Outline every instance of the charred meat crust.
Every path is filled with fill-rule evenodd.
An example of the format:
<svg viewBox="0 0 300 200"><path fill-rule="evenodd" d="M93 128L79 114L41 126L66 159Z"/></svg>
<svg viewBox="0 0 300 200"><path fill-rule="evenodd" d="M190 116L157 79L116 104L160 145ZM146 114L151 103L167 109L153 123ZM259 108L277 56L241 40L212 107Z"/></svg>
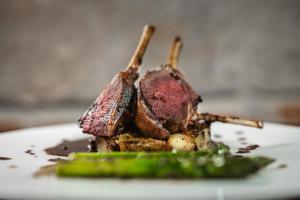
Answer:
<svg viewBox="0 0 300 200"><path fill-rule="evenodd" d="M114 135L117 130L119 125L123 119L124 113L129 107L135 92L135 88L134 83L138 76L135 68L130 68L124 72L118 73L111 82L106 88L100 95L92 105L79 120L79 125L83 130L83 132L97 136L105 136L110 137Z"/></svg>

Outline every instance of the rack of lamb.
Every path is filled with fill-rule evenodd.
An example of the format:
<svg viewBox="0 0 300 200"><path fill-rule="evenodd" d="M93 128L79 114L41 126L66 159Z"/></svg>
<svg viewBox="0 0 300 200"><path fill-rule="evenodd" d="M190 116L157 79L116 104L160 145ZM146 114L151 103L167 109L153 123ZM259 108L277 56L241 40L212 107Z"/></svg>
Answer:
<svg viewBox="0 0 300 200"><path fill-rule="evenodd" d="M144 30L137 48L126 70L117 74L88 110L84 114L79 120L79 125L84 133L91 134L95 136L94 144L97 151L166 151L174 150L183 151L193 151L208 148L212 143L210 136L210 131L211 123L216 121L260 128L264 127L260 120L253 120L243 119L236 117L216 115L207 113L199 113L197 108L202 99L187 82L177 66L179 55L182 48L182 41L180 37L175 37L168 56L167 63L155 70L148 71L140 80L136 89L135 84L138 77L138 69L142 62L143 56L153 34L155 30L154 26L145 26Z"/></svg>

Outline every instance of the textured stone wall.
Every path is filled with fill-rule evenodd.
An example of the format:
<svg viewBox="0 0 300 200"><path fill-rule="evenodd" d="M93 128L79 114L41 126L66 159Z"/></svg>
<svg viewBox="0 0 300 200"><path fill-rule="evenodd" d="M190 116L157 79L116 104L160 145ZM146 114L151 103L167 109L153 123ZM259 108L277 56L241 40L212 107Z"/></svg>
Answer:
<svg viewBox="0 0 300 200"><path fill-rule="evenodd" d="M289 107L290 103L297 106L300 99L300 1L258 0L248 1L230 0L224 1L208 0L204 1L158 0L131 0L127 1L117 0L98 1L60 0L31 0L25 1L11 0L0 0L0 107L3 113L17 113L10 118L18 117L25 120L17 114L19 110L26 115L28 107L40 111L40 107L51 110L71 107L74 112L62 119L70 120L85 108L100 92L115 73L125 68L137 44L143 25L148 23L156 25L157 31L145 56L141 73L165 62L168 50L175 34L183 37L184 45L179 64L187 79L202 96L205 101L202 109L262 118L269 120L280 120L281 110L295 110ZM52 114L52 118L58 117Z"/></svg>

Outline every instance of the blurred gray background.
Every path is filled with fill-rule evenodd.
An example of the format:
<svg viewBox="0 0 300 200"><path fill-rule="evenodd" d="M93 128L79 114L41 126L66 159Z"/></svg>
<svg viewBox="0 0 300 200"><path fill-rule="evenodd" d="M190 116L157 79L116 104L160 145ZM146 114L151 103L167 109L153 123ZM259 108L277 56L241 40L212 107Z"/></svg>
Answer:
<svg viewBox="0 0 300 200"><path fill-rule="evenodd" d="M225 1L207 0L203 1L157 0L110 0L104 1L80 0L0 0L0 131L32 126L69 122L74 122L98 95L115 74L126 67L136 46L144 24L155 24L157 30L146 53L141 70L141 74L166 62L168 50L175 35L180 35L183 39L184 45L179 64L187 79L202 96L205 102L199 106L199 110L225 114L229 114L291 124L300 124L300 1L292 0L256 0L251 1L229 0Z"/></svg>

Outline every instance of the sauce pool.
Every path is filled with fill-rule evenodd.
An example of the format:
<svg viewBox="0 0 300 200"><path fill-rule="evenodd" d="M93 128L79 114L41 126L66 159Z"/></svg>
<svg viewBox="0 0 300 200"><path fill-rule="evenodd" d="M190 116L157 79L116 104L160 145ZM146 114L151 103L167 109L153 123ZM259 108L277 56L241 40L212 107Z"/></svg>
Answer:
<svg viewBox="0 0 300 200"><path fill-rule="evenodd" d="M88 152L90 151L89 144L90 146L90 142L89 139L82 139L73 141L65 140L55 146L48 148L45 149L46 153L50 155L61 156L67 156L71 153L78 152Z"/></svg>

